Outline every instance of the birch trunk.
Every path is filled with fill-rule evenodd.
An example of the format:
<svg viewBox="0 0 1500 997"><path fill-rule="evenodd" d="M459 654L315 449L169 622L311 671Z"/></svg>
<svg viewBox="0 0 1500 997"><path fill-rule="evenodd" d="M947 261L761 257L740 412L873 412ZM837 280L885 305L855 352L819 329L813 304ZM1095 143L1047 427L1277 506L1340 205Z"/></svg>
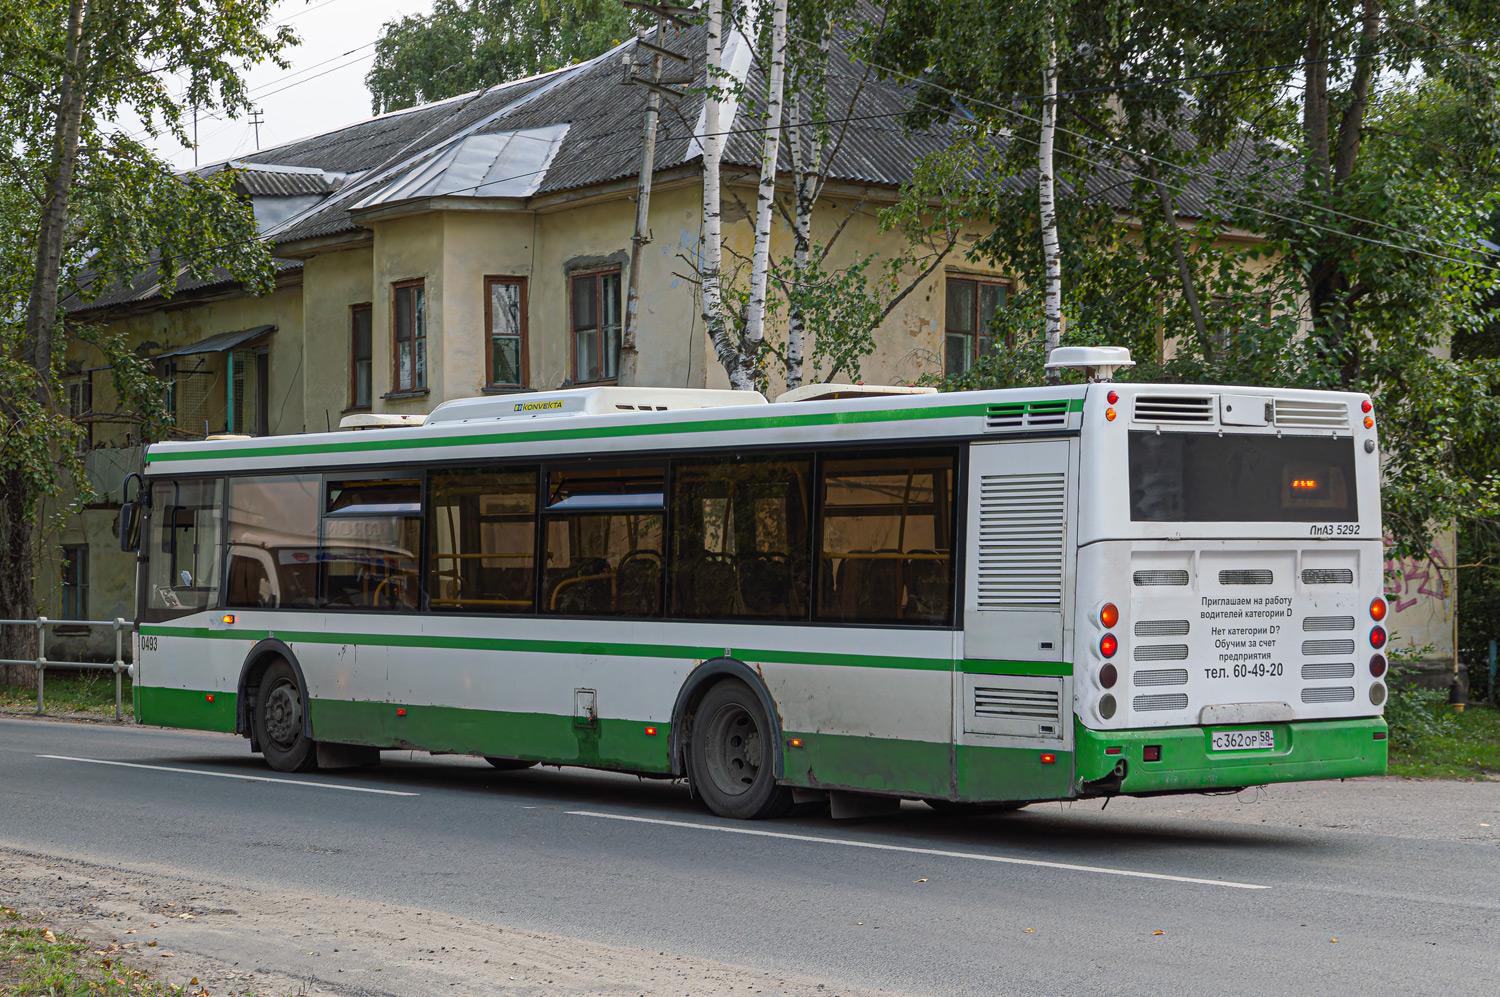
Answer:
<svg viewBox="0 0 1500 997"><path fill-rule="evenodd" d="M1057 84L1058 74L1054 17L1049 15L1046 28L1046 61L1041 122L1038 149L1038 186L1040 221L1045 271L1045 347L1048 357L1061 344L1061 256L1056 213L1053 156L1056 126ZM1060 374L1055 368L1047 371L1047 383L1060 384Z"/></svg>
<svg viewBox="0 0 1500 997"><path fill-rule="evenodd" d="M703 245L701 266L702 314L709 339L721 364L733 380L741 353L738 343L733 342L723 314L722 295L721 204L720 167L723 143L721 132L721 103L717 95L721 80L724 47L723 0L708 0L707 65L704 131L701 141L703 165Z"/></svg>
<svg viewBox="0 0 1500 997"><path fill-rule="evenodd" d="M810 123L804 141L801 108L802 92L800 86L793 94L791 104L791 147L794 173L795 203L793 238L794 242L792 278L794 292L802 287L806 281L811 252L811 232L813 208L817 198L821 148L821 134L817 125ZM789 308L787 355L786 388L790 390L802 386L805 345L806 315L800 300L795 299Z"/></svg>
<svg viewBox="0 0 1500 997"><path fill-rule="evenodd" d="M787 0L775 0L771 31L771 53L765 126L757 204L756 225L749 296L746 311L742 349L743 361L738 371L731 372L731 385L738 390L754 390L754 367L764 344L764 327L772 215L783 112L787 25Z"/></svg>

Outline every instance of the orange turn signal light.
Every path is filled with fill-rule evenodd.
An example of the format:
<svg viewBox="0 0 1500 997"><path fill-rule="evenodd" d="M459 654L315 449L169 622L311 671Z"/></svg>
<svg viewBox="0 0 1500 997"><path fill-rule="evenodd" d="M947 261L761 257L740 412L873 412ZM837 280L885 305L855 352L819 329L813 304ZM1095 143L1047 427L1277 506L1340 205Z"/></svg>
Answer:
<svg viewBox="0 0 1500 997"><path fill-rule="evenodd" d="M1387 613L1387 603L1382 597L1375 597L1370 604L1369 612L1372 619L1378 622L1383 620Z"/></svg>
<svg viewBox="0 0 1500 997"><path fill-rule="evenodd" d="M1366 415L1363 422L1365 428L1368 429L1372 428L1374 423L1373 417Z"/></svg>
<svg viewBox="0 0 1500 997"><path fill-rule="evenodd" d="M1099 615L1099 619L1102 625L1107 628L1114 628L1119 621L1120 616L1119 611L1116 605L1112 603L1106 603L1101 609Z"/></svg>
<svg viewBox="0 0 1500 997"><path fill-rule="evenodd" d="M221 617L224 624L231 625L236 622L236 617L232 614L225 614Z"/></svg>
<svg viewBox="0 0 1500 997"><path fill-rule="evenodd" d="M1106 420L1111 422L1115 421L1117 414L1115 408L1108 408L1105 414Z"/></svg>
<svg viewBox="0 0 1500 997"><path fill-rule="evenodd" d="M799 738L791 738L788 742L791 747L798 748L803 747L803 740Z"/></svg>

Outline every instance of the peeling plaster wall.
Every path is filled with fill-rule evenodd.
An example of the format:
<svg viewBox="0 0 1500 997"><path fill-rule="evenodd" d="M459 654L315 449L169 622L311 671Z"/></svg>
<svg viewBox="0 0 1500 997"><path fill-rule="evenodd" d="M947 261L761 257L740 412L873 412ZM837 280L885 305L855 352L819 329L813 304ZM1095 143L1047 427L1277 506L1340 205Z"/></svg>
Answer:
<svg viewBox="0 0 1500 997"><path fill-rule="evenodd" d="M538 296L553 293L547 286L533 287L532 274L533 219L531 212L448 211L441 214L443 265L442 337L430 345L429 364L442 367L443 394L432 397L433 406L444 400L482 394L488 379L486 365L485 280L487 276L526 277L528 305Z"/></svg>
<svg viewBox="0 0 1500 997"><path fill-rule="evenodd" d="M316 432L337 429L341 416L351 407L350 370L352 351L352 327L351 306L368 302L372 307L372 321L376 295L373 287L374 251L369 245L313 256L304 263L304 283L310 292L304 296L304 347L307 369L318 373L304 380L304 403L307 431ZM373 341L377 338L372 324L372 367L377 371L388 356L373 349ZM389 378L389 364L385 362L387 382Z"/></svg>
<svg viewBox="0 0 1500 997"><path fill-rule="evenodd" d="M439 342L445 322L444 228L440 215L428 214L371 222L374 233L374 276L372 290L372 384L373 410L400 413L427 413L445 396L445 384ZM427 391L393 398L383 397L393 391L393 325L394 283L419 278L425 281L425 327L428 340ZM347 379L348 354L346 350L344 364Z"/></svg>

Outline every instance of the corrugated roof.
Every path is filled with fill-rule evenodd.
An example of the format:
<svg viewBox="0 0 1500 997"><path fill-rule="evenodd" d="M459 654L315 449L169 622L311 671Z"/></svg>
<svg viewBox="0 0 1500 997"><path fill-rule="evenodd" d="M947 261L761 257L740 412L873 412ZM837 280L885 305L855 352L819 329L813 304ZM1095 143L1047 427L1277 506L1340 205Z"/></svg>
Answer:
<svg viewBox="0 0 1500 997"><path fill-rule="evenodd" d="M583 64L365 121L265 150L226 165L241 170L239 181L247 192L258 197L329 196L270 230L267 237L282 245L361 229L352 212L407 200L446 196L530 197L595 186L636 175L647 88L622 83L622 56L634 57L635 39ZM917 160L951 146L960 131L948 123L909 132L904 123L915 89L878 77L850 56L851 32L840 32L831 46L826 113L831 122L833 152L824 172L829 179L896 188L907 181ZM731 37L728 48L734 68L746 74L747 103L725 124L724 165L758 170L765 83L744 39ZM1174 182L1185 187L1175 198L1181 215L1202 216L1214 191L1265 168L1258 148L1246 140L1213 157L1202 174ZM684 97L663 101L655 156L659 171L697 162L704 97L691 91ZM1136 178L1123 168L1102 168L1087 180L1087 193L1123 209ZM153 271L103 297L69 307L79 311L147 300L159 293ZM694 87L704 86L703 29L668 27L659 43L695 57ZM201 281L182 281L179 294L229 281L227 273ZM1258 195L1280 185L1273 174L1257 173ZM999 181L1018 192L1027 188L1026 174ZM1173 139L1190 149L1192 135L1183 131ZM783 140L782 170L789 169L789 143ZM293 261L277 260L281 271L301 265Z"/></svg>
<svg viewBox="0 0 1500 997"><path fill-rule="evenodd" d="M223 333L208 337L194 344L165 351L155 355L154 359L161 359L179 356L226 351L262 335L277 330L277 325L269 324L236 331Z"/></svg>

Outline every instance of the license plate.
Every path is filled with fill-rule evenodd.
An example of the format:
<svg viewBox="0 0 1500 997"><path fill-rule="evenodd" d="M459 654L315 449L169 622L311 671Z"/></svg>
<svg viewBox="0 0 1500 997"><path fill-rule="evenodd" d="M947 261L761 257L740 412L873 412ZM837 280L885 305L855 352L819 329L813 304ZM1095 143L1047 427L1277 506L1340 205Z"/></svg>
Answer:
<svg viewBox="0 0 1500 997"><path fill-rule="evenodd" d="M1263 729L1261 730L1241 730L1214 732L1211 736L1211 748L1215 751L1226 751L1271 749L1275 747L1274 734L1273 730Z"/></svg>

